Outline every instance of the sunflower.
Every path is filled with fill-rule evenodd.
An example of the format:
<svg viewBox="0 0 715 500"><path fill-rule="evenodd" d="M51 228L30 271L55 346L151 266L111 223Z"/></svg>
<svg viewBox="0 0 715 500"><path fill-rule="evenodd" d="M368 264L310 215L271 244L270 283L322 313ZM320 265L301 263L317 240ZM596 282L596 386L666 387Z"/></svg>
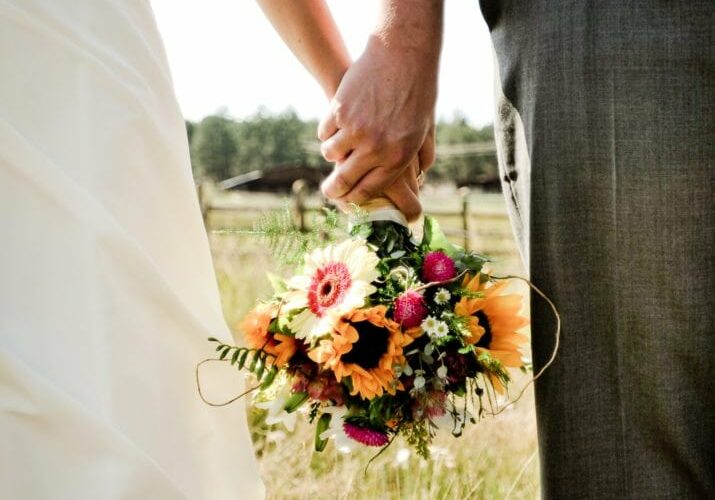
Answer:
<svg viewBox="0 0 715 500"><path fill-rule="evenodd" d="M522 296L515 294L505 295L501 294L509 282L504 280L497 283L490 282L488 278L483 281L482 275L478 274L472 278L469 274L463 279L462 287L472 292L480 292L481 296L476 298L462 297L456 305L454 310L457 315L466 318L468 322L468 329L471 335L466 339L466 343L475 345L477 353L485 352L506 367L519 367L524 366L521 357L520 346L526 342L527 338L516 332L529 324L529 320L519 314L522 308ZM497 392L504 393L504 387L497 377L490 373L489 377Z"/></svg>
<svg viewBox="0 0 715 500"><path fill-rule="evenodd" d="M402 333L399 324L385 317L387 309L384 305L365 309L357 309L341 317L335 326L330 339L321 340L318 347L309 352L309 357L332 371L338 381L349 377L352 385L351 395L359 395L365 399L372 399L386 392L392 395L404 388L395 375L394 367L405 363L403 348L411 343L414 337L421 333L418 327Z"/></svg>
<svg viewBox="0 0 715 500"><path fill-rule="evenodd" d="M246 344L253 349L261 349L267 353L275 357L273 362L275 366L280 368L286 364L296 352L297 348L297 343L294 337L278 333L269 332L269 325L276 316L278 312L278 307L274 304L260 304L248 313L241 322L240 328L244 333Z"/></svg>
<svg viewBox="0 0 715 500"><path fill-rule="evenodd" d="M291 290L286 296L286 303L283 308L287 311L299 310L289 324L290 329L295 332L297 338L312 340L330 332L341 315L363 306L367 297L377 290L371 283L379 277L377 267L379 259L375 252L371 251L364 240L355 238L314 251L306 256L302 274L296 275L287 282Z"/></svg>

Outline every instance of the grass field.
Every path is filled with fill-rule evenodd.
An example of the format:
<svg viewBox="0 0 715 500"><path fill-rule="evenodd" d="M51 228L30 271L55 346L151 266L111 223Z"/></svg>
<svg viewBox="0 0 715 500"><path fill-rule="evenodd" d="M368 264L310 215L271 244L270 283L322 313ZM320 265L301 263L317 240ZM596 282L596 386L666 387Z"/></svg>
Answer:
<svg viewBox="0 0 715 500"><path fill-rule="evenodd" d="M427 462L409 453L404 443L397 441L365 470L365 466L375 452L367 450L347 455L339 454L330 444L324 453L313 453L313 429L302 421L291 435L280 427L272 428L264 425L261 410L249 409L249 419L270 499L282 500L363 499L468 499L537 498L539 493L538 466L532 391L528 390L525 396L514 406L497 417L470 427L461 438L456 439L449 435L437 437L431 461ZM226 317L232 326L260 298L270 294L270 286L264 275L265 270L277 271L277 266L261 243L243 235L224 232L220 230L248 227L261 209L280 206L282 201L263 195L244 195L240 198L221 200L245 207L241 212L213 212L208 218L210 240ZM495 273L522 273L504 209L503 201L500 194L484 194L470 196L472 211L482 213L469 218L471 248L498 257L492 267ZM436 191L425 196L426 210L459 211L460 200L452 194ZM438 217L444 229L462 227L459 215ZM517 392L528 378L517 374L513 392ZM524 294L524 288L519 286L517 290Z"/></svg>

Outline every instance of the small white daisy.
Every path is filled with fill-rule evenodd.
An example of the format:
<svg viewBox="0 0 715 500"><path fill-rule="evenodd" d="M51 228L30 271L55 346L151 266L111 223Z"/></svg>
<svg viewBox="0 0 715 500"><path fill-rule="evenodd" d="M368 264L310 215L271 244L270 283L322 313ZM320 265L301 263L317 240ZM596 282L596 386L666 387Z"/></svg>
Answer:
<svg viewBox="0 0 715 500"><path fill-rule="evenodd" d="M444 305L448 303L451 298L450 292L445 288L439 288L434 296L434 300L436 304L440 305Z"/></svg>
<svg viewBox="0 0 715 500"><path fill-rule="evenodd" d="M449 334L449 328L446 322L442 321L437 321L437 322L433 329L432 337L436 339L441 339Z"/></svg>
<svg viewBox="0 0 715 500"><path fill-rule="evenodd" d="M425 318L421 324L421 329L430 336L433 336L436 328L439 322L436 318L430 315Z"/></svg>

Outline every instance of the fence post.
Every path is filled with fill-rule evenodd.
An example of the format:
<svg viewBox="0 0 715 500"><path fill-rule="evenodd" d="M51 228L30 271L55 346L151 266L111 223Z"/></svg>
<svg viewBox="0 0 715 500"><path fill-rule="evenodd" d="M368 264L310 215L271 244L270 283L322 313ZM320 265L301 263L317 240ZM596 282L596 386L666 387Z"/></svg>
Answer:
<svg viewBox="0 0 715 500"><path fill-rule="evenodd" d="M306 209L305 204L305 197L307 189L306 182L302 179L298 179L292 184L292 189L294 196L294 208L297 220L297 226L301 232L306 232L307 230L305 218Z"/></svg>
<svg viewBox="0 0 715 500"><path fill-rule="evenodd" d="M458 193L461 199L461 216L462 220L463 242L463 246L465 250L469 251L470 245L469 220L470 215L469 208L469 199L470 189L467 187L462 187L458 189Z"/></svg>

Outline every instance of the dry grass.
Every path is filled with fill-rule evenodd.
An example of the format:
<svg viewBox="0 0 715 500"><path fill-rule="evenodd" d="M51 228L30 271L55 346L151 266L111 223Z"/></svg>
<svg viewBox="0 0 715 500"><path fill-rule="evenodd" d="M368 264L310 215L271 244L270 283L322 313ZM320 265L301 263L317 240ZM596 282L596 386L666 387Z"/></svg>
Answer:
<svg viewBox="0 0 715 500"><path fill-rule="evenodd" d="M260 410L248 410L257 451L270 498L275 500L366 499L473 499L536 498L539 492L538 463L532 393L530 389L519 403L496 418L490 418L468 428L461 438L456 439L449 435L437 437L433 459L427 462L409 453L404 443L397 441L371 464L367 474L363 470L374 452L369 449L343 456L330 446L322 453L313 453L313 428L302 421L290 435L284 429L265 427ZM211 231L210 239L226 317L233 325L258 299L271 293L264 271L278 268L261 244L244 236ZM507 221L502 216L470 220L472 246L499 259L492 267L497 273L522 273ZM247 226L256 213L215 214L210 217L209 224L212 230ZM503 215L504 207L500 195L481 195L473 199L475 210ZM459 202L443 193L434 193L425 206L443 208L451 203L456 211ZM243 201L251 207L279 207L280 201L263 197L249 197ZM461 219L455 216L439 218L443 227L460 227ZM514 383L514 393L527 381L523 376Z"/></svg>

